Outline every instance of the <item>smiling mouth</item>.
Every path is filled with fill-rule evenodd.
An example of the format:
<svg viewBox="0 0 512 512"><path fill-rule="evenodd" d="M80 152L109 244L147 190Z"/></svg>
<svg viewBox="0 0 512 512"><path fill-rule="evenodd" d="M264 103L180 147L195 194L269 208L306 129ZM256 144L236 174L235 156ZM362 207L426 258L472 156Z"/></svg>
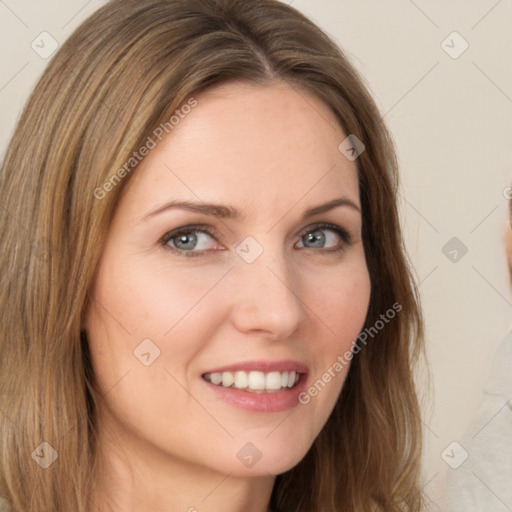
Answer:
<svg viewBox="0 0 512 512"><path fill-rule="evenodd" d="M257 393L274 393L289 390L294 388L300 380L301 374L295 371L286 371L282 372L276 371L267 372L257 371L238 371L232 372L227 371L223 372L218 372L206 373L202 375L203 379L210 383L220 387L227 388L238 389L242 391Z"/></svg>

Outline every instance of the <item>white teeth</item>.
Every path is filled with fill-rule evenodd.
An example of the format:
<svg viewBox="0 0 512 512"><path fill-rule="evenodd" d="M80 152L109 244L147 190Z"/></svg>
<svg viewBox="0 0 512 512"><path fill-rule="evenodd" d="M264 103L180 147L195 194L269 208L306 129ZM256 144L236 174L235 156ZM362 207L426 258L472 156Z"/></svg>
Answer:
<svg viewBox="0 0 512 512"><path fill-rule="evenodd" d="M234 381L235 387L240 389L242 388L246 388L248 385L248 378L246 372L242 371L236 371L234 375Z"/></svg>
<svg viewBox="0 0 512 512"><path fill-rule="evenodd" d="M278 391L283 388L293 388L298 381L300 376L296 371L289 371L282 372L274 371L266 373L259 371L252 371L248 372L242 371L234 372L218 372L203 374L205 379L213 384L228 388L233 387L239 389L245 389L248 391Z"/></svg>
<svg viewBox="0 0 512 512"><path fill-rule="evenodd" d="M222 386L225 387L230 387L234 382L234 378L233 373L229 372L223 372L222 375Z"/></svg>
<svg viewBox="0 0 512 512"><path fill-rule="evenodd" d="M221 384L222 380L222 374L220 373L214 373L210 374L210 379L211 383L216 384L216 385Z"/></svg>
<svg viewBox="0 0 512 512"><path fill-rule="evenodd" d="M265 382L265 388L271 390L279 390L281 387L281 376L280 372L274 371L276 372L271 372L266 375Z"/></svg>
<svg viewBox="0 0 512 512"><path fill-rule="evenodd" d="M250 389L257 390L264 390L265 388L265 375L263 372L257 371L250 371L248 377L248 386Z"/></svg>

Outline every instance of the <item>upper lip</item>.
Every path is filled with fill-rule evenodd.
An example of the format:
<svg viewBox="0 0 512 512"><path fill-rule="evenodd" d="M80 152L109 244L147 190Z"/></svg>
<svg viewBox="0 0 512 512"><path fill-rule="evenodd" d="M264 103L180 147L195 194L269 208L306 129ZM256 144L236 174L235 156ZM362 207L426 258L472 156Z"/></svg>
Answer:
<svg viewBox="0 0 512 512"><path fill-rule="evenodd" d="M304 374L308 372L308 367L304 364L300 362L291 360L261 361L254 360L252 361L248 361L231 364L211 369L203 373L204 374L241 371L260 371L266 373L274 371L284 372L287 371L294 371L298 373Z"/></svg>

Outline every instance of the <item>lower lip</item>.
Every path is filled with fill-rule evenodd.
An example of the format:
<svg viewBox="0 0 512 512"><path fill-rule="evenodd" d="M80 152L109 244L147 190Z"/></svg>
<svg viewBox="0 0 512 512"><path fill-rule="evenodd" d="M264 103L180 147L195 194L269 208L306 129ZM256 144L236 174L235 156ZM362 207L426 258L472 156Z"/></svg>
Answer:
<svg viewBox="0 0 512 512"><path fill-rule="evenodd" d="M274 392L251 392L245 391L235 388L227 388L213 384L203 379L203 382L218 396L232 406L249 411L269 413L274 412L281 412L292 408L298 405L298 395L306 388L306 374L301 374L299 382L292 388L285 390Z"/></svg>

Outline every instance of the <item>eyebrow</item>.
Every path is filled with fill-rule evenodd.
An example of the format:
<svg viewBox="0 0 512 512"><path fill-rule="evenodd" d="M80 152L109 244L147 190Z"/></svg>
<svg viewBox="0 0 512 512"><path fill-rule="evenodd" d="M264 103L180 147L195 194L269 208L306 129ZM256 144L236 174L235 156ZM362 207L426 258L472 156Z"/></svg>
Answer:
<svg viewBox="0 0 512 512"><path fill-rule="evenodd" d="M171 209L182 209L203 214L221 219L230 219L241 220L246 217L237 209L231 206L211 203L200 203L189 201L171 201L143 216L144 220ZM338 207L343 206L349 207L359 212L361 211L358 205L350 199L341 197L343 198L336 198L324 204L310 208L302 214L301 221L313 216L324 213Z"/></svg>

